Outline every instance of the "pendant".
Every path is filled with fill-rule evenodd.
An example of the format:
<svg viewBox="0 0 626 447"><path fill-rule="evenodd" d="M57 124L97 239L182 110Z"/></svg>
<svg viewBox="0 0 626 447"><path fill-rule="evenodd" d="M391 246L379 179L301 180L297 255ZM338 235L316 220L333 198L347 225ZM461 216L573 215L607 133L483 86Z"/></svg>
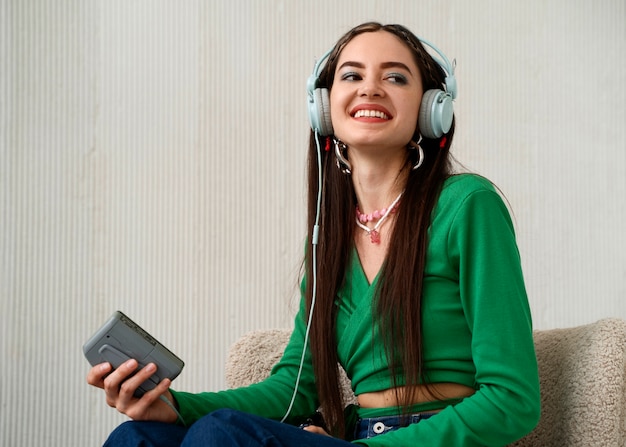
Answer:
<svg viewBox="0 0 626 447"><path fill-rule="evenodd" d="M369 234L370 235L371 243L375 244L379 244L380 242L380 235L377 230L371 230Z"/></svg>

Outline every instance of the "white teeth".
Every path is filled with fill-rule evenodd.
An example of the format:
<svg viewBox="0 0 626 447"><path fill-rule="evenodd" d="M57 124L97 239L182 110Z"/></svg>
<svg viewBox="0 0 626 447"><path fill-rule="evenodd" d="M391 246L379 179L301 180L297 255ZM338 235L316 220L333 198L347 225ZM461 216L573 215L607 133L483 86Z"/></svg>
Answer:
<svg viewBox="0 0 626 447"><path fill-rule="evenodd" d="M389 119L389 117L383 112L376 110L366 110L362 109L357 111L354 116L355 118L366 117L374 117L384 119Z"/></svg>

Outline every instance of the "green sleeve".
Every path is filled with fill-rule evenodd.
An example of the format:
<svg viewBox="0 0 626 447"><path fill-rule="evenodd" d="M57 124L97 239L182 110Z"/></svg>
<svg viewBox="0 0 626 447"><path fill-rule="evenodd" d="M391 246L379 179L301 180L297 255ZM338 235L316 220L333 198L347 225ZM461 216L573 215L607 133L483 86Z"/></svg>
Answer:
<svg viewBox="0 0 626 447"><path fill-rule="evenodd" d="M524 436L536 426L540 412L540 402L538 373L533 341L531 317L513 227L506 207L496 192L488 189L481 189L468 195L459 207L450 227L447 243L449 261L458 269L460 298L471 335L471 351L476 370L476 394L428 419L413 425L366 440L354 441L367 446L427 446L432 447L469 446L499 446L508 444Z"/></svg>
<svg viewBox="0 0 626 447"><path fill-rule="evenodd" d="M182 417L188 426L210 412L220 408L230 408L278 420L282 419L286 413L291 401L298 371L301 362L304 338L306 317L303 302L299 313L296 317L295 327L284 353L278 364L273 367L270 377L263 381L246 387L216 392L190 393L171 390ZM318 406L318 400L312 371L310 351L307 347L297 396L287 422L296 422L314 413Z"/></svg>

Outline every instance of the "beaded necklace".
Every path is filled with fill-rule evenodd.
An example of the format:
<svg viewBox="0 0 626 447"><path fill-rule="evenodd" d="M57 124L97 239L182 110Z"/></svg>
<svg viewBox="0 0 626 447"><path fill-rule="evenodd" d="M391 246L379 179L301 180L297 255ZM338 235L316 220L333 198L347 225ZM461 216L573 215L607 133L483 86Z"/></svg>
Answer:
<svg viewBox="0 0 626 447"><path fill-rule="evenodd" d="M361 214L357 206L356 214L357 212L356 224L370 236L371 243L376 244L380 244L380 234L378 230L381 226L389 214L390 214L396 210L399 201L404 191L402 191L387 209L384 208L380 211L376 211L369 215ZM377 216L381 217L371 229L364 224L369 222L378 218Z"/></svg>

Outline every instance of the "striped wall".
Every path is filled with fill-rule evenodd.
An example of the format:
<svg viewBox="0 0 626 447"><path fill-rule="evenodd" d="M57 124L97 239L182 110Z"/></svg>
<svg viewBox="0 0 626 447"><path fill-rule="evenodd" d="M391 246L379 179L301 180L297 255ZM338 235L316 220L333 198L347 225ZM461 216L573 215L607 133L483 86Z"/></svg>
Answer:
<svg viewBox="0 0 626 447"><path fill-rule="evenodd" d="M174 387L194 391L223 388L223 364L228 346L251 329L290 326L295 307L304 235L304 154L308 135L304 86L315 60L348 28L365 20L402 23L438 44L458 65L457 135L453 151L462 164L491 178L501 187L513 207L536 328L574 326L609 316L626 317L626 185L625 108L626 1L622 0L437 1L223 0L0 0L0 446L98 445L124 417L106 406L100 393L84 384L88 366L81 353L81 345L116 308L124 311L183 358L187 365Z"/></svg>

